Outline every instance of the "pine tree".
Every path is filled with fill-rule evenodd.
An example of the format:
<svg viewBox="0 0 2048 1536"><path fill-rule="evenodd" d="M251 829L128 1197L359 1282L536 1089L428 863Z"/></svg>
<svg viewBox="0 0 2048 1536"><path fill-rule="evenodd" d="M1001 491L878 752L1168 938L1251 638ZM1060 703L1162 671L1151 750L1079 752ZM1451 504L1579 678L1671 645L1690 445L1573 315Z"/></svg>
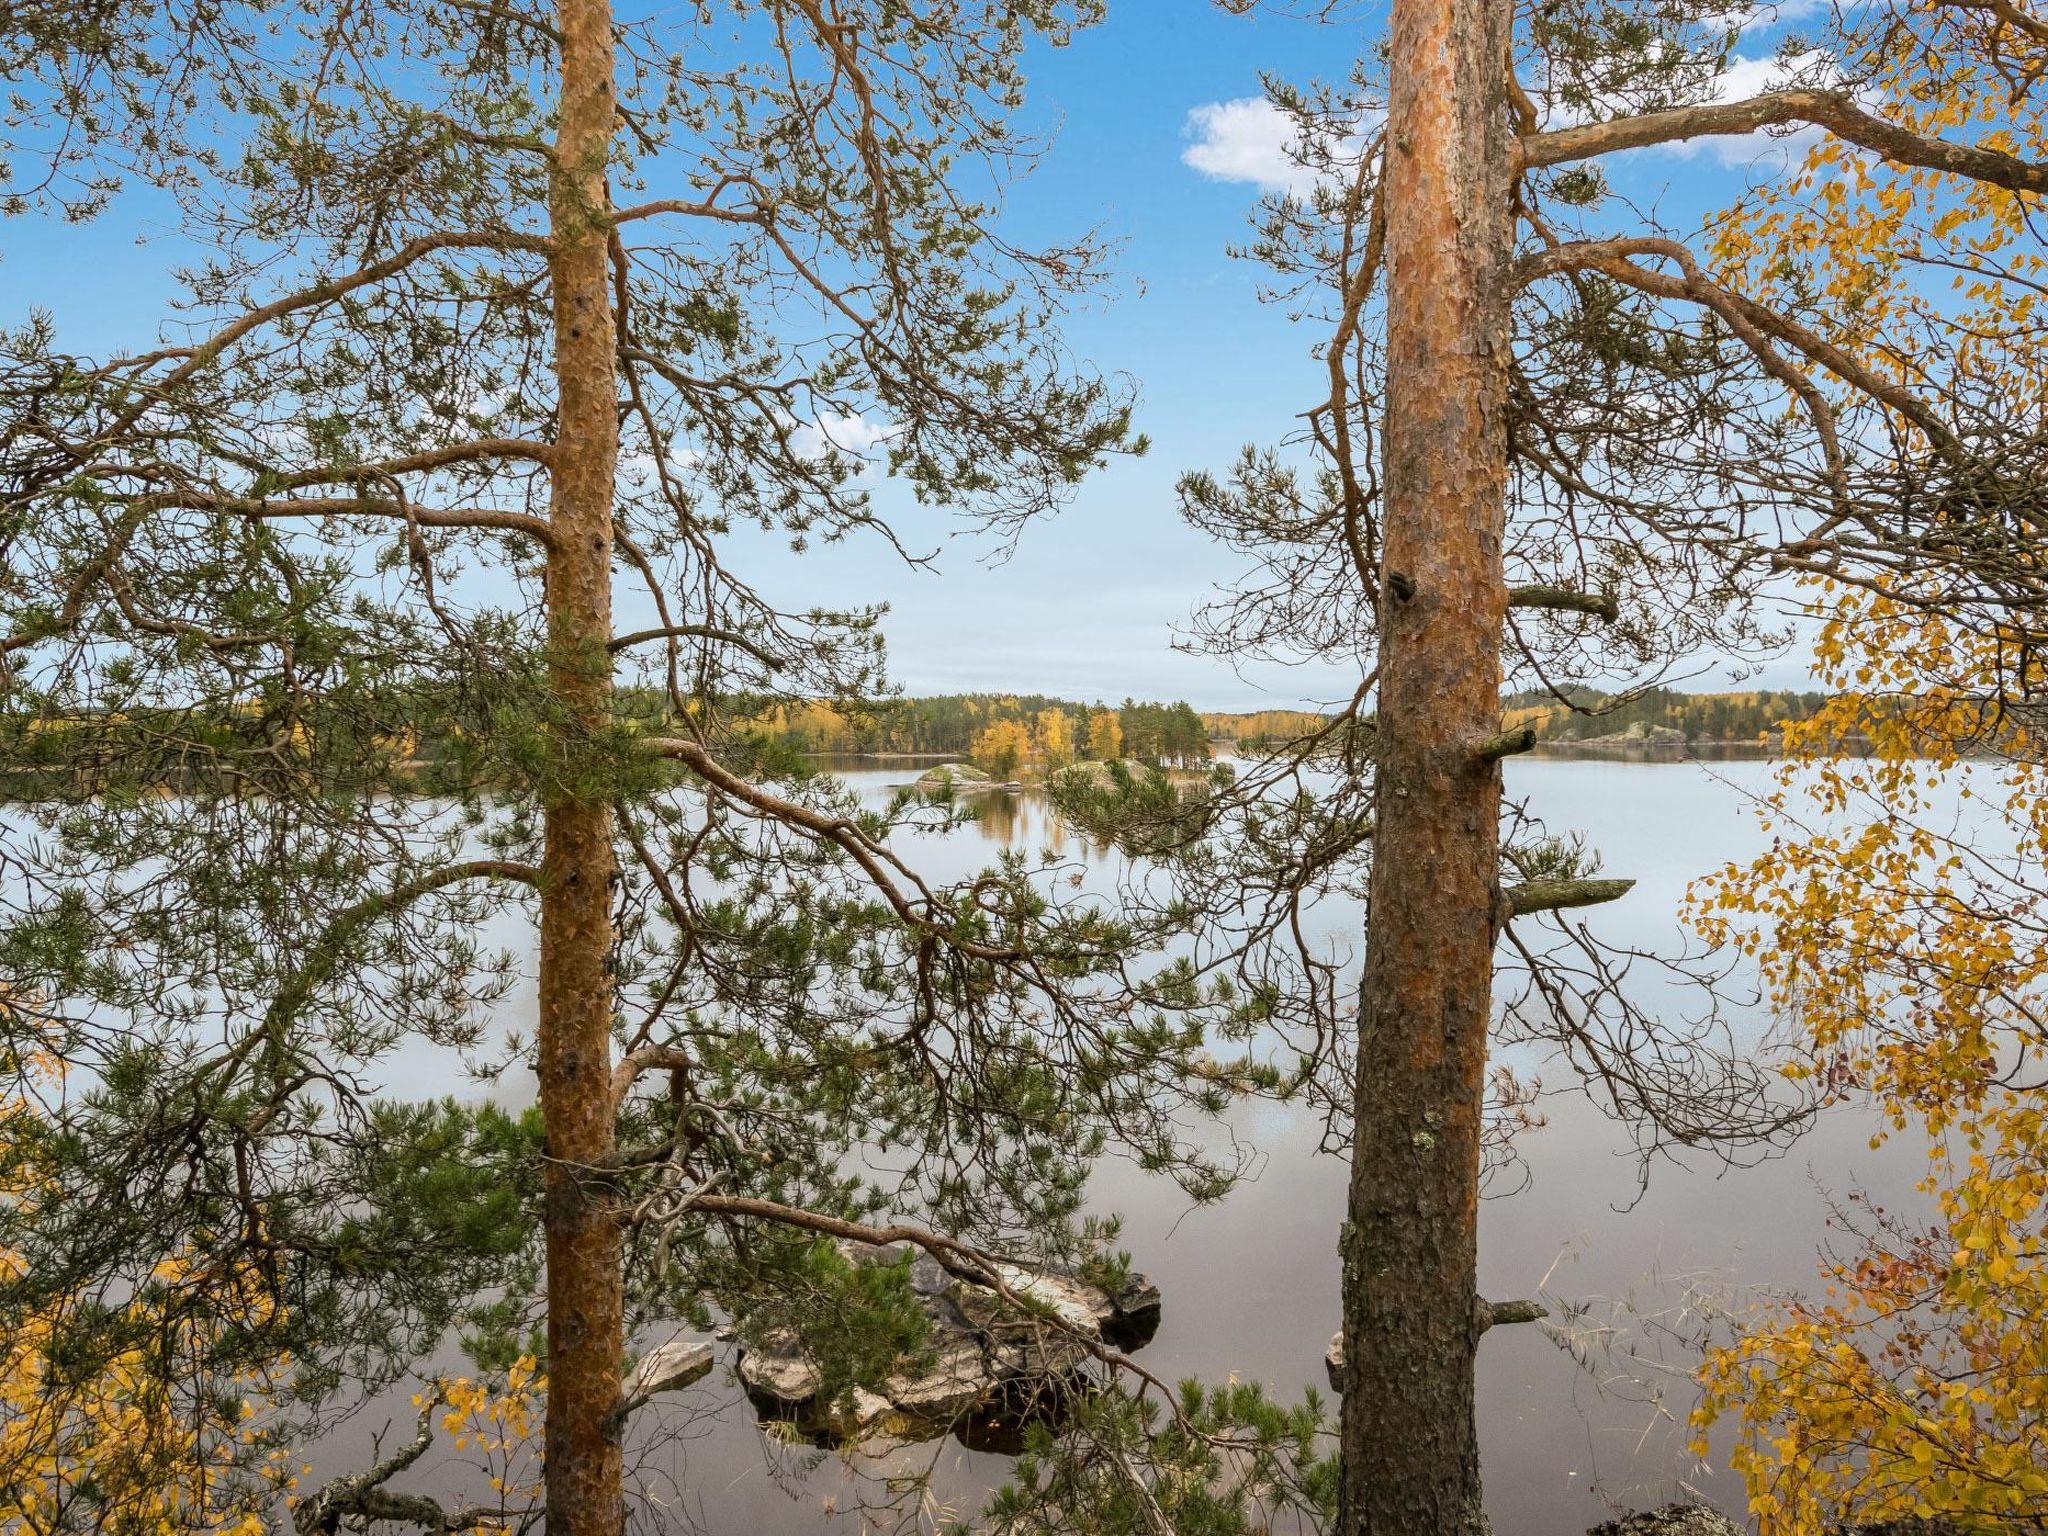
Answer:
<svg viewBox="0 0 2048 1536"><path fill-rule="evenodd" d="M1090 245L1032 253L991 237L992 193L1030 151L1014 121L1024 49L1092 18L1089 0L858 7L804 0L623 19L605 1L113 4L0 11L0 45L16 95L6 209L21 218L93 214L122 182L152 187L196 249L173 324L105 357L79 356L52 315L0 339L0 647L9 771L30 793L4 834L10 906L0 921L12 1061L45 1051L80 1082L35 1139L52 1197L0 1210L4 1319L63 1316L68 1360L125 1360L130 1322L72 1299L133 1292L172 1254L212 1255L150 1315L172 1329L227 1308L221 1276L251 1276L274 1305L190 1330L214 1376L293 1357L301 1435L352 1392L396 1380L453 1331L500 1369L542 1335L548 1530L616 1536L623 1515L621 1370L643 1322L728 1317L744 1338L808 1320L839 1377L885 1369L903 1281L831 1258L847 1238L907 1238L984 1277L981 1243L1019 1258L1079 1255L1082 1177L1109 1133L1211 1194L1223 1175L1181 1146L1173 1112L1209 1100L1190 1033L1154 1022L1151 992L1185 1001L1185 977L1136 966L1168 928L1066 904L1057 872L1009 866L952 889L926 884L887 841L898 813L873 813L772 746L759 706L859 712L882 692L872 611L790 612L735 563L735 529L769 530L799 549L890 533L865 471L1009 537L1127 439L1126 404L1059 347L1059 310L1098 270ZM536 1112L403 1102L399 1047L538 1071ZM532 925L540 959L538 1037L499 1042L480 1023L516 970L480 937L491 922ZM371 1516L404 1456L318 1491L324 1529ZM870 1137L904 1150L889 1178L847 1180L847 1152Z"/></svg>
<svg viewBox="0 0 2048 1536"><path fill-rule="evenodd" d="M1344 1262L1343 1532L1449 1536L1482 1526L1473 1361L1493 1310L1475 1294L1477 1206L1487 1134L1489 1031L1552 1040L1651 1142L1784 1134L1800 1106L1772 1107L1752 1074L1630 1003L1585 927L1544 918L1626 893L1571 840L1545 836L1503 802L1502 762L1534 739L1501 723L1503 682L1538 685L1554 697L1617 673L1632 687L1703 651L1746 657L1770 642L1767 604L1801 574L1886 592L1910 574L1918 602L1981 624L2040 602L2040 538L2029 513L2046 478L2033 395L1982 361L1981 334L1897 276L1951 272L2009 335L2024 330L2041 251L2019 211L2048 188L2048 163L2004 130L2005 102L2038 94L2038 22L2024 6L1984 13L1906 3L1851 13L1783 59L1774 89L1738 100L1719 91L1748 16L1687 0L1506 6L1482 0L1394 0L1382 42L1343 83L1271 90L1311 193L1270 199L1253 245L1290 305L1327 326L1303 440L1183 482L1189 518L1262 563L1252 579L1205 618L1218 650L1355 665L1351 705L1240 779L1244 879L1274 891L1267 953L1243 969L1299 1018L1352 1161ZM1607 188L1601 162L1621 152L1797 126L1818 137L1795 175L1683 232L1656 228ZM1336 963L1300 951L1287 921L1307 892L1363 875L1370 904L1356 997ZM1357 1045L1347 1073L1323 1046L1348 1021ZM1301 788L1306 767L1335 771L1335 788L1312 799Z"/></svg>

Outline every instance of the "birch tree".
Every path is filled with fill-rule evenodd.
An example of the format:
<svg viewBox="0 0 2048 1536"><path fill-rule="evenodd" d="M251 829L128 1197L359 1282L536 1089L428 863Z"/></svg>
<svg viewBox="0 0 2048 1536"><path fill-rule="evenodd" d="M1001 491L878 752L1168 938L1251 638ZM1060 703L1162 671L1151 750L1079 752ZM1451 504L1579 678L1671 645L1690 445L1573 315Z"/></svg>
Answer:
<svg viewBox="0 0 2048 1536"><path fill-rule="evenodd" d="M1750 951L1798 1036L1796 1069L1880 1110L1882 1133L1925 1138L1930 1204L1917 1212L1852 1197L1820 1268L1829 1294L1769 1302L1707 1361L1700 1426L1724 1415L1741 1423L1736 1459L1765 1528L1800 1533L1850 1521L1918 1518L2005 1529L2039 1523L2048 1512L2048 1453L2041 1402L2044 1190L2048 1188L2040 1067L2044 1051L2042 909L2041 611L2031 584L2036 552L2024 542L1989 546L2010 560L2003 606L1951 612L1939 563L1902 562L1871 584L1811 574L1802 592L1821 624L1815 653L1832 697L1816 718L1784 733L1788 760L1767 806L1771 848L1702 884L1692 916L1709 937ZM1842 145L1824 142L1812 156L1832 187L1823 219L1798 182L1755 189L1718 244L1751 272L1783 274L1785 253L1803 251L1809 282L1855 292L1860 320L1841 343L1873 368L1930 333L1966 364L1949 376L2006 424L1995 443L2007 464L2039 455L2037 282L2044 265L2036 201L1989 183L1948 185L1932 200L1892 166L1846 163ZM2041 159L2045 26L2027 8L1881 9L1859 19L1854 35L1915 126L1952 131L1981 124L2007 152ZM2032 505L2010 512L2033 528ZM2002 475L1978 481L1995 498Z"/></svg>
<svg viewBox="0 0 2048 1536"><path fill-rule="evenodd" d="M2048 1334L2042 1238L2048 1181L2040 1066L2044 1056L2041 862L2046 808L2038 734L2038 636L2010 621L1977 631L1893 598L1828 588L1821 646L1836 691L1822 714L1787 731L1788 759L1767 805L1770 851L1716 872L1696 896L1694 918L1712 938L1753 953L1779 1008L1799 1025L1793 1069L1878 1109L1877 1135L1923 1137L1928 1159L1924 1204L1846 1195L1818 1266L1826 1295L1767 1299L1707 1353L1697 1428L1731 1417L1740 1427L1733 1458L1763 1529L1796 1534L1908 1518L2021 1529L2048 1516L2048 1435L2042 1411L2041 1351Z"/></svg>

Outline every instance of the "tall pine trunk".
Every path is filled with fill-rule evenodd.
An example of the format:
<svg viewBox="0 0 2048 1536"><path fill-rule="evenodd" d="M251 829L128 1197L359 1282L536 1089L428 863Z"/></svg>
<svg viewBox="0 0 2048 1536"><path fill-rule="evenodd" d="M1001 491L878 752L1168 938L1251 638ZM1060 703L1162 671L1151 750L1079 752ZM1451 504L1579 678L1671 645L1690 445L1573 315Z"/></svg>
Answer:
<svg viewBox="0 0 2048 1536"><path fill-rule="evenodd" d="M1498 730L1505 589L1502 555L1506 453L1508 195L1512 146L1503 85L1512 10L1507 0L1393 0L1389 121L1382 186L1386 223L1388 362L1375 832L1355 1096L1355 1140L1343 1251L1346 1348L1341 1529L1345 1536L1460 1536L1483 1527L1474 1414L1476 1239L1481 1117L1498 889L1499 769L1477 749Z"/></svg>
<svg viewBox="0 0 2048 1536"><path fill-rule="evenodd" d="M540 924L539 1077L548 1161L544 1174L548 1344L545 1458L549 1536L617 1536L623 1520L621 1433L615 1420L623 1347L621 1230L595 1170L611 1164L616 1148L610 1095L612 899L615 870L610 811L601 793L591 796L586 775L573 772L545 808ZM609 712L613 493L618 446L614 322L609 288L607 154L615 122L610 0L560 0L561 66L560 120L550 184L551 278L558 408L546 590L550 677L564 738L557 764L605 726Z"/></svg>

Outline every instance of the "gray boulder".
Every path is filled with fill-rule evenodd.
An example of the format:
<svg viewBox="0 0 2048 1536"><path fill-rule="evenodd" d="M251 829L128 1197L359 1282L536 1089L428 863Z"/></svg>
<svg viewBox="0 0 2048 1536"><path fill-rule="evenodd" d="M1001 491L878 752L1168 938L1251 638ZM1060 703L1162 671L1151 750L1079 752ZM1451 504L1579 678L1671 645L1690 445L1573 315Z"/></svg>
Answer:
<svg viewBox="0 0 2048 1536"><path fill-rule="evenodd" d="M1004 1283L1019 1297L1046 1310L1048 1317L1016 1306L992 1288L956 1279L947 1296L979 1337L997 1383L1008 1386L1012 1395L1052 1393L1093 1359L1089 1344L1102 1341L1097 1299L1104 1312L1108 1307L1107 1298L1069 1277L1046 1274L1030 1276L1010 1266L1002 1266Z"/></svg>
<svg viewBox="0 0 2048 1536"><path fill-rule="evenodd" d="M742 1352L737 1371L751 1398L793 1408L810 1404L823 1384L823 1374L802 1349L793 1332L778 1330L766 1336L757 1347Z"/></svg>
<svg viewBox="0 0 2048 1536"><path fill-rule="evenodd" d="M967 763L947 763L933 766L920 775L915 782L915 788L929 792L981 789L993 787L994 781L986 771Z"/></svg>
<svg viewBox="0 0 2048 1536"><path fill-rule="evenodd" d="M643 1355L623 1382L621 1391L622 1413L630 1413L660 1394L688 1387L709 1373L713 1364L713 1349L708 1342L674 1338Z"/></svg>
<svg viewBox="0 0 2048 1536"><path fill-rule="evenodd" d="M849 1443L858 1442L888 1431L900 1411L887 1397L855 1386L846 1396L813 1404L811 1422L806 1426L813 1438Z"/></svg>
<svg viewBox="0 0 2048 1536"><path fill-rule="evenodd" d="M1160 1311L1163 1301L1162 1294L1156 1283L1142 1273L1132 1272L1111 1299L1115 1315L1120 1320Z"/></svg>
<svg viewBox="0 0 2048 1536"><path fill-rule="evenodd" d="M881 1394L908 1416L925 1422L948 1424L973 1411L991 1395L995 1385L988 1358L980 1341L964 1328L934 1341L931 1364L894 1374L881 1384Z"/></svg>

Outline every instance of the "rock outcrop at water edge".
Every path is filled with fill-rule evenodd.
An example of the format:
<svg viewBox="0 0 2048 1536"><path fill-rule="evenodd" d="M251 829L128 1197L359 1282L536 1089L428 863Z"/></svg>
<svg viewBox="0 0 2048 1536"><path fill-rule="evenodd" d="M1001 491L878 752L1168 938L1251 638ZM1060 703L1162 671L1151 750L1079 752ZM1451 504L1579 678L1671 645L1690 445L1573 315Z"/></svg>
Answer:
<svg viewBox="0 0 2048 1536"><path fill-rule="evenodd" d="M761 1415L818 1444L840 1445L873 1439L917 1441L953 1432L969 1443L1002 1449L1028 1422L1054 1416L1084 1380L1096 1343L1122 1350L1142 1347L1157 1329L1162 1304L1158 1287L1135 1273L1113 1293L1072 1274L1008 1265L997 1266L1001 1284L1028 1305L1021 1308L992 1287L951 1271L927 1254L918 1254L910 1264L910 1287L932 1326L926 1350L879 1384L827 1398L823 1374L790 1332L775 1332L741 1353L737 1369L742 1383ZM842 1251L856 1263L902 1263L906 1251L841 1244Z"/></svg>
<svg viewBox="0 0 2048 1536"><path fill-rule="evenodd" d="M1586 1536L1744 1536L1744 1527L1719 1511L1696 1505L1673 1504L1653 1511L1633 1513L1590 1529ZM1909 1518L1868 1524L1839 1525L1828 1527L1832 1536L1973 1536L1965 1528L1948 1521Z"/></svg>
<svg viewBox="0 0 2048 1536"><path fill-rule="evenodd" d="M1742 1527L1718 1511L1701 1506L1674 1504L1657 1510L1630 1514L1593 1528L1587 1536L1743 1536Z"/></svg>
<svg viewBox="0 0 2048 1536"><path fill-rule="evenodd" d="M920 775L914 785L920 791L933 792L984 790L1000 787L988 773L973 765L962 763L946 763L933 766Z"/></svg>

